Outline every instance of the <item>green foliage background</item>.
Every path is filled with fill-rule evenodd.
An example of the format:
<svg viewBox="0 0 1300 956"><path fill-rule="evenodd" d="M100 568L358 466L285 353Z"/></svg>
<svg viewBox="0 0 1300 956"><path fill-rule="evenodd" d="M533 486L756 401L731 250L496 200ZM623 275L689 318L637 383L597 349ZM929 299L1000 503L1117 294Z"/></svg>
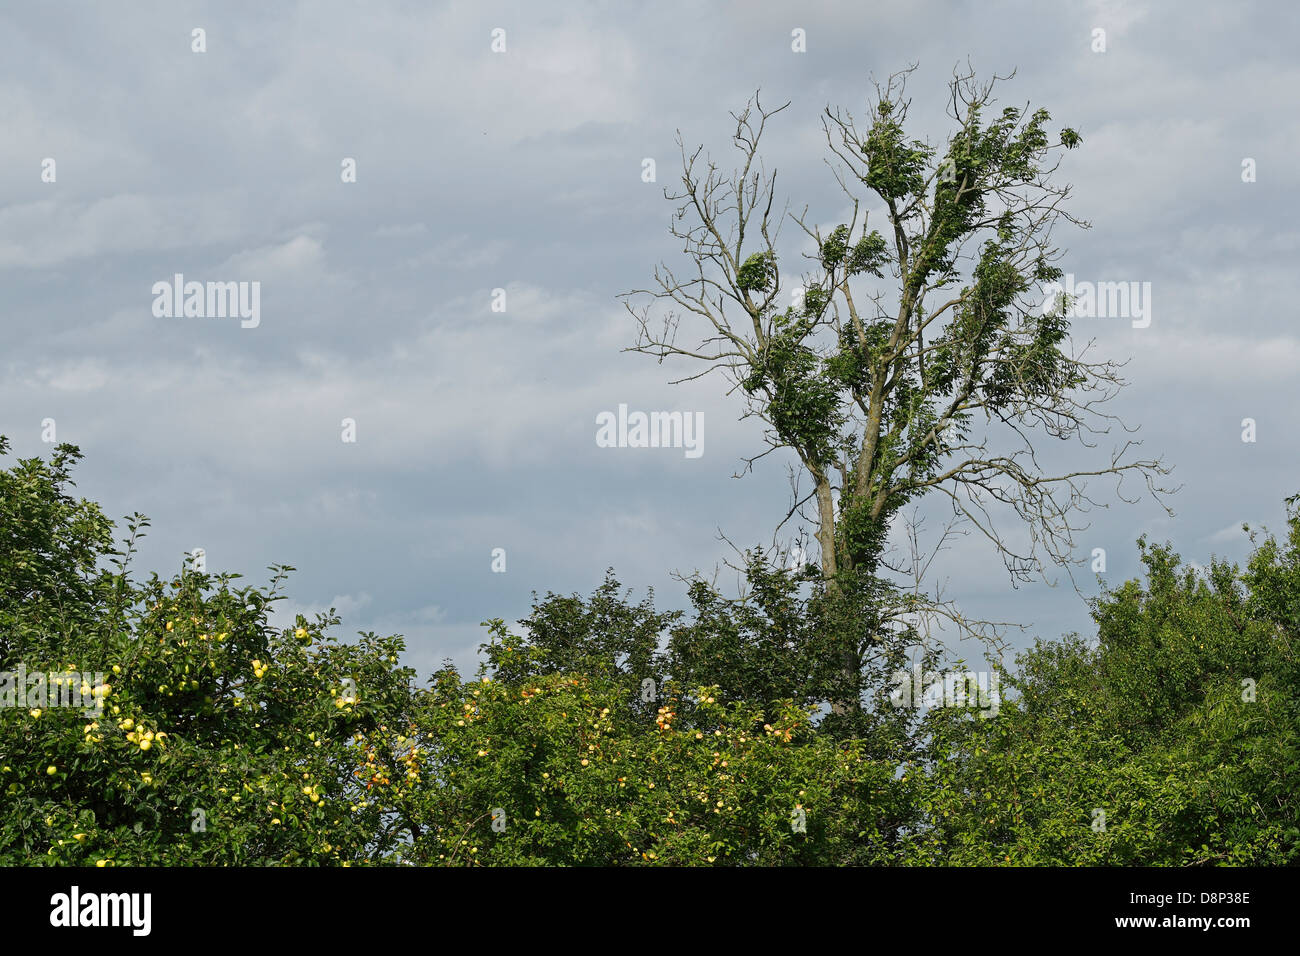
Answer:
<svg viewBox="0 0 1300 956"><path fill-rule="evenodd" d="M863 677L863 714L850 725L819 717L838 673L836 630L846 627L813 573L776 571L754 559L747 599L731 600L699 581L690 588L691 612L656 612L650 598L634 604L612 575L588 598L546 594L517 631L493 619L477 675L443 668L422 688L398 662L403 640L370 634L342 643L333 613L278 631L267 620L289 568L278 568L266 589L185 567L179 575L133 580L127 562L148 521L133 515L121 546L97 504L70 495L77 448L66 446L0 471L0 670L105 672L105 712L97 718L68 707L0 707L0 863L11 865L647 865L1130 865L1294 864L1300 856L1296 634L1300 624L1300 515L1292 512L1285 537L1258 537L1246 567L1215 562L1198 575L1167 548L1140 541L1146 580L1126 582L1095 601L1096 640L1040 641L1002 675L1004 699L995 718L956 706L920 710L890 706L891 674L908 664L905 634L879 646Z"/></svg>

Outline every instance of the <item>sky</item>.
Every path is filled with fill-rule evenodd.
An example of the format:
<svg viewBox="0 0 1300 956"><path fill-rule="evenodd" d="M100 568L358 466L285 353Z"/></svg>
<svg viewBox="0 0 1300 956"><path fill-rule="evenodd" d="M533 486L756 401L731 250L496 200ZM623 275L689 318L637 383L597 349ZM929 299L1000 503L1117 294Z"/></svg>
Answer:
<svg viewBox="0 0 1300 956"><path fill-rule="evenodd" d="M1139 575L1137 537L1170 542L1189 561L1248 556L1242 522L1281 529L1297 476L1297 254L1294 90L1300 87L1296 7L1278 3L444 3L440 2L25 4L0 9L0 419L14 458L50 455L52 439L82 448L76 488L115 518L140 511L153 521L135 569L174 573L187 551L202 547L208 567L265 584L272 564L294 565L281 615L338 609L341 633L405 634L408 663L426 675L445 659L472 669L486 619L526 616L533 591L590 594L610 567L638 599L651 587L661 608L686 605L680 574L713 573L732 546L768 543L791 503L784 459L774 455L734 478L763 446L760 428L714 380L670 385L690 369L627 352L636 332L618 294L648 286L657 262L681 263L664 192L681 175L677 135L729 165L731 117L760 88L764 104L790 103L764 134L763 160L779 172L779 196L826 228L845 220L846 205L830 170L819 117L828 105L864 115L874 81L915 64L908 87L917 134L943 140L947 83L956 67L1014 77L997 87L1001 104L1043 106L1084 138L1057 175L1074 186L1069 209L1092 228L1059 233L1063 269L1083 281L1134 282L1150 292L1148 321L1080 316L1073 330L1100 357L1126 362L1127 386L1109 407L1174 468L1173 517L1134 484L1123 502L1106 486L1078 549L1106 549L1108 585ZM1015 645L1091 630L1086 598L1099 590L1095 575L1015 587L989 547L969 535L939 557L932 576L967 613L1022 623ZM596 416L619 407L703 415L702 450L599 447ZM184 281L257 283L257 315L167 316L154 284ZM1108 447L1062 453L1066 462L1104 461ZM932 530L943 511L925 503Z"/></svg>

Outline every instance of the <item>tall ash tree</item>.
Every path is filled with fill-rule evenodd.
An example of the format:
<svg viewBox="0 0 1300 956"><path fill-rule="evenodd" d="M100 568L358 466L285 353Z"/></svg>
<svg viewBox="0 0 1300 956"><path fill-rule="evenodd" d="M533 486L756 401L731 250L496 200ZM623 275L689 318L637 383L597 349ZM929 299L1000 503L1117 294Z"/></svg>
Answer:
<svg viewBox="0 0 1300 956"><path fill-rule="evenodd" d="M901 508L929 493L948 499L956 522L984 534L1017 582L1075 562L1074 538L1091 506L1090 480L1106 476L1122 499L1124 478L1137 478L1159 499L1167 469L1159 459L1139 459L1131 430L1105 407L1123 385L1118 363L1090 359L1090 345L1072 340L1064 300L1045 306L1040 289L1063 276L1051 235L1060 222L1087 228L1063 208L1071 188L1052 181L1062 154L1082 141L1068 126L1051 135L1047 110L995 106L994 87L1007 76L981 83L970 73L953 75L948 110L954 129L942 148L908 136L907 69L876 85L865 129L846 111L826 109L822 118L831 168L847 199L848 221L827 229L777 203L776 173L765 170L759 145L769 121L789 105L765 110L756 94L734 121L738 167L726 175L699 149L682 149L682 189L665 197L678 204L670 234L685 245L686 271L656 267L654 288L625 294L639 333L632 351L702 364L678 382L720 372L765 426L766 449L747 463L784 448L796 457L793 515L815 527L824 597L839 607L831 711L850 716L860 708L862 669L875 648L912 629L919 615L942 615L959 627L991 636L939 595L899 585L899 575L918 575L925 562L897 560L889 535ZM1077 440L1092 448L1112 430L1118 438L1092 469L1053 472L1042 463L1036 439ZM806 235L808 267L796 283L786 283L776 243L787 219Z"/></svg>

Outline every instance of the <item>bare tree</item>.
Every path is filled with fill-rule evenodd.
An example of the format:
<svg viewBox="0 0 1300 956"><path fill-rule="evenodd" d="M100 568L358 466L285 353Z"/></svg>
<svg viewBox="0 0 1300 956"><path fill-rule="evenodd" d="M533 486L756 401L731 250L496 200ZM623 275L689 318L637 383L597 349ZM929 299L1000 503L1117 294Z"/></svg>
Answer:
<svg viewBox="0 0 1300 956"><path fill-rule="evenodd" d="M683 243L688 272L656 267L654 288L624 294L640 333L631 351L692 360L704 366L678 382L718 372L745 398L744 414L764 421L766 449L746 462L746 468L779 448L792 450L801 468L791 515L807 517L816 529L822 576L831 594L884 596L891 519L904 504L931 492L948 498L956 516L987 537L1015 582L1075 563L1074 537L1085 525L1078 516L1099 504L1088 491L1091 478L1110 477L1121 500L1125 477L1139 478L1158 500L1168 491L1158 481L1171 471L1159 459L1139 459L1132 430L1104 407L1123 386L1118 363L1090 359L1093 344L1071 339L1066 303L1045 304L1034 292L1062 277L1051 235L1059 222L1088 228L1063 208L1071 188L1052 182L1062 153L1082 140L1068 127L1050 144L1047 110L1009 107L993 113L993 88L1004 76L981 85L970 72L953 74L948 112L956 126L942 149L904 135L910 102L904 96L910 68L877 85L865 131L845 111L826 109L822 118L832 172L851 205L851 217L825 234L807 216L777 207L776 173L765 170L758 148L768 122L790 104L765 110L757 93L734 119L739 165L729 176L681 140L682 180L671 234ZM1048 437L1092 446L1117 427L1120 439L1094 468L1053 473L1042 464L1033 440ZM776 246L785 220L796 223L815 249L788 305ZM848 638L842 650L847 686L833 708L842 714L859 706L852 681L876 632ZM918 609L918 591L902 606L878 609L874 629ZM1027 543L1016 543L1006 530L1006 517L1029 531ZM878 230L867 227L872 213L885 220ZM802 511L812 501L815 518Z"/></svg>

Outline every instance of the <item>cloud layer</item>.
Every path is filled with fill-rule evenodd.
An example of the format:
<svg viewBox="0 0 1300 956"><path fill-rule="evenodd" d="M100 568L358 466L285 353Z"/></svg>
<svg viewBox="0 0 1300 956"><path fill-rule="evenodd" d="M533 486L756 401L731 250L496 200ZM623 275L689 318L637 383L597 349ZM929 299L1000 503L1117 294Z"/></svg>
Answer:
<svg viewBox="0 0 1300 956"><path fill-rule="evenodd" d="M1085 138L1061 170L1090 229L1059 237L1077 277L1153 283L1153 323L1141 330L1121 320L1078 320L1104 356L1128 361L1129 387L1114 406L1183 483L1172 520L1149 500L1098 512L1079 549L1107 548L1110 582L1135 574L1137 534L1173 540L1188 558L1245 554L1242 519L1281 525L1283 498L1297 489L1296 270L1296 124L1290 121L1297 11L1270 5L1100 3L1059 9L1032 4L658 4L654 6L329 3L40 5L0 13L0 315L4 316L0 425L20 456L43 454L42 420L87 452L78 487L115 515L144 510L155 521L142 564L168 570L192 547L205 547L210 565L254 575L274 561L298 566L290 591L298 609L339 607L346 629L405 632L413 664L427 671L445 657L470 663L482 619L523 615L532 591L589 592L611 565L628 586L655 586L664 605L681 605L685 593L668 572L713 569L729 546L767 541L789 504L784 467L774 458L735 480L760 434L713 382L668 385L683 372L624 352L635 332L616 295L648 284L655 263L678 255L662 190L678 169L675 135L725 155L730 114L759 86L767 103L792 102L771 130L766 153L794 207L833 224L844 205L826 166L818 114L828 104L862 112L872 81L915 62L912 113L928 135L941 137L946 78L968 59L982 74L1017 72L1001 91L1006 102L1043 104ZM1086 605L1070 587L1013 589L974 537L944 555L939 574L972 613L1022 621L1044 636L1088 628ZM150 286L179 272L192 279L261 281L261 326L242 330L237 320L153 318ZM619 407L704 412L706 453L595 447L595 415ZM507 549L507 573L491 572L491 550ZM641 182L642 159L656 159L658 183ZM1242 443L1242 419L1256 419L1258 441ZM806 30L807 53L791 51L793 29ZM357 442L340 441L343 419L356 421ZM193 29L206 30L206 53L191 52ZM491 51L493 29L505 29L506 52ZM1244 159L1256 161L1258 181L1242 182ZM56 160L57 181L42 182L44 159ZM1096 28L1106 30L1106 52L1091 50Z"/></svg>

